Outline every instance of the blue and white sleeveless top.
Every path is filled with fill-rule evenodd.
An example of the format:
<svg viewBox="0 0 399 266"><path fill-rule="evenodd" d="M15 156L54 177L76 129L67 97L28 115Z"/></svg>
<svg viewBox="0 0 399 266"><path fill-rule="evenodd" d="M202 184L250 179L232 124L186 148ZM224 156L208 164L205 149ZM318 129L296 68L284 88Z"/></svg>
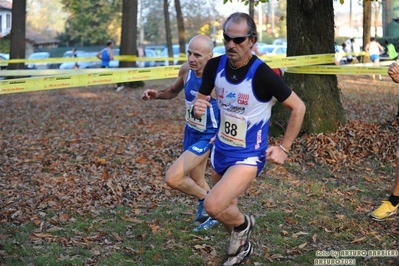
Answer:
<svg viewBox="0 0 399 266"><path fill-rule="evenodd" d="M190 107L191 103L195 98L197 94L202 81L202 77L200 78L196 77L195 72L191 70L189 70L186 81L184 85L185 96L186 110L186 126L189 131L193 133L216 134L220 116L218 107L216 99L211 98L210 102L212 106L209 108L207 108L207 114L199 118L193 117L190 112Z"/></svg>
<svg viewBox="0 0 399 266"><path fill-rule="evenodd" d="M227 56L223 55L219 63L215 80L215 85L220 113L220 128L215 143L215 149L226 155L233 154L243 155L244 157L265 155L263 154L267 148L267 142L269 125L273 103L272 101L259 101L254 94L253 87L253 77L259 65L263 63L258 57L250 67L244 79L238 83L232 83L227 80L225 70Z"/></svg>

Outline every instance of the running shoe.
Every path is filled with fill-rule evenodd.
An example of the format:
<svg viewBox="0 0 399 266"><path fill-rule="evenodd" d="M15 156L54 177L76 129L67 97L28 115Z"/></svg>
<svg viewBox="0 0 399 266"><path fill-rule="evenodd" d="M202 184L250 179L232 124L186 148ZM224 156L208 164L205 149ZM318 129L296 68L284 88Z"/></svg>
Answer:
<svg viewBox="0 0 399 266"><path fill-rule="evenodd" d="M372 216L370 217L373 219L377 221L381 221L390 216L396 213L397 210L399 206L399 204L395 206L394 207L390 201L382 201L382 205L368 215Z"/></svg>
<svg viewBox="0 0 399 266"><path fill-rule="evenodd" d="M252 254L253 249L251 243L248 241L245 249L237 255L235 256L230 256L227 261L222 265L224 266L232 266L241 264L244 260Z"/></svg>
<svg viewBox="0 0 399 266"><path fill-rule="evenodd" d="M118 92L119 92L124 89L124 86L120 86L116 88L115 91Z"/></svg>
<svg viewBox="0 0 399 266"><path fill-rule="evenodd" d="M196 215L194 222L194 225L199 226L208 220L209 216L206 212L204 207L204 203L203 200L198 200L198 207Z"/></svg>
<svg viewBox="0 0 399 266"><path fill-rule="evenodd" d="M243 250L247 249L247 243L252 231L255 224L255 217L253 216L245 215L245 218L248 223L247 229L237 232L233 230L231 234L230 245L229 244L228 255L231 256L238 256Z"/></svg>
<svg viewBox="0 0 399 266"><path fill-rule="evenodd" d="M212 217L208 217L208 219L200 225L194 229L195 232L208 230L220 224L220 222L211 218Z"/></svg>

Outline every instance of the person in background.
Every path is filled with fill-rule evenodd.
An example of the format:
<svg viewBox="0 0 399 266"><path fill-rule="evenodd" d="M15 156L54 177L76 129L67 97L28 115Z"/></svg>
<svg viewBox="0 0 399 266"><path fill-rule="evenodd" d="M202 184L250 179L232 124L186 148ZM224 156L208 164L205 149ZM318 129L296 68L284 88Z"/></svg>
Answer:
<svg viewBox="0 0 399 266"><path fill-rule="evenodd" d="M352 38L350 39L351 45L351 51L352 53L356 53L357 54L361 52L361 48L359 44L357 43L356 42L354 38ZM360 63L361 61L361 56L359 55L355 55L355 57L357 61L356 63Z"/></svg>
<svg viewBox="0 0 399 266"><path fill-rule="evenodd" d="M113 54L113 41L110 40L106 42L106 47L97 53L96 57L100 59L101 61L101 68L108 68L109 66L110 61L114 59ZM116 84L115 88L116 92L118 92L124 89L124 86L121 84Z"/></svg>
<svg viewBox="0 0 399 266"><path fill-rule="evenodd" d="M228 266L237 265L243 262L252 252L253 248L250 237L255 225L255 219L254 215L244 214L238 207L238 199L245 191L249 185L261 172L265 164L266 160L272 163L281 164L286 160L291 146L300 131L306 108L302 101L269 66L250 51L258 39L255 21L246 13L237 12L230 15L223 25L223 34L226 53L222 55L209 60L204 70L201 86L194 102L192 112L195 117L202 117L212 106L209 101L212 91L216 90L217 100L220 112L220 124L211 154L212 174L213 187L205 198L204 206L206 211L212 218L221 222L230 236L230 242L227 252L228 258L223 265ZM280 102L291 111L285 132L280 145L268 147L268 132L274 98Z"/></svg>
<svg viewBox="0 0 399 266"><path fill-rule="evenodd" d="M342 44L343 50L346 54L346 64L349 64L353 62L353 58L351 48L351 46L345 42Z"/></svg>
<svg viewBox="0 0 399 266"><path fill-rule="evenodd" d="M396 213L399 207L399 147L396 152L396 169L395 180L394 185L391 191L391 194L387 200L383 200L381 205L368 215L372 218L377 221L381 221ZM395 83L399 83L399 65L393 62L388 69L388 74Z"/></svg>
<svg viewBox="0 0 399 266"><path fill-rule="evenodd" d="M365 50L369 55L370 56L370 60L374 63L375 66L379 66L380 56L380 54L384 53L384 49L375 39L375 37L370 37L370 42L366 44ZM382 80L382 76L380 74L379 76L379 80ZM375 80L375 75L373 75L373 80Z"/></svg>
<svg viewBox="0 0 399 266"><path fill-rule="evenodd" d="M385 40L386 50L387 48L387 53L389 57L392 60L396 60L398 64L399 62L399 56L394 45L387 40Z"/></svg>
<svg viewBox="0 0 399 266"><path fill-rule="evenodd" d="M345 60L344 54L343 45L339 46L339 45L335 43L335 55L334 59L335 65L339 66L340 65L345 63L344 58Z"/></svg>
<svg viewBox="0 0 399 266"><path fill-rule="evenodd" d="M75 58L77 57L77 50L78 49L74 48L72 50L72 57ZM80 66L79 66L78 62L75 62L74 67L73 65L72 69L79 69Z"/></svg>
<svg viewBox="0 0 399 266"><path fill-rule="evenodd" d="M219 123L219 112L214 94L210 103L211 107L199 118L193 117L190 111L190 105L196 96L202 80L203 69L208 61L213 55L213 42L207 35L196 35L190 40L188 48L188 60L180 68L177 79L163 90L158 91L151 89L145 90L142 95L142 100L161 99L170 99L175 98L184 88L186 107L185 117L186 123L184 134L184 152L173 164L167 171L165 178L167 185L184 193L195 197L198 201L198 208L194 223L197 227L193 231L207 230L219 224L219 222L212 219L206 212L203 205L204 199L210 189L205 179L205 173L210 150L212 146L211 142L217 131L217 127Z"/></svg>
<svg viewBox="0 0 399 266"><path fill-rule="evenodd" d="M140 59L141 58L145 57L145 52L143 46L144 45L140 43L138 48L137 51L137 55ZM139 68L141 68L145 67L145 61L138 61Z"/></svg>

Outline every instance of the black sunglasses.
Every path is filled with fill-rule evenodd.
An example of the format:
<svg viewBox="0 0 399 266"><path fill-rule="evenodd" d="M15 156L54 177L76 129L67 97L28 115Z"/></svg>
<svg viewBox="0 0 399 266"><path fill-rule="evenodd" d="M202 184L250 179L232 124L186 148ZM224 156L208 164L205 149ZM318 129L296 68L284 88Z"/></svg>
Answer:
<svg viewBox="0 0 399 266"><path fill-rule="evenodd" d="M230 42L232 40L235 44L239 44L245 41L247 37L251 36L251 34L249 34L242 36L236 37L232 37L225 33L223 33L224 40L227 42Z"/></svg>

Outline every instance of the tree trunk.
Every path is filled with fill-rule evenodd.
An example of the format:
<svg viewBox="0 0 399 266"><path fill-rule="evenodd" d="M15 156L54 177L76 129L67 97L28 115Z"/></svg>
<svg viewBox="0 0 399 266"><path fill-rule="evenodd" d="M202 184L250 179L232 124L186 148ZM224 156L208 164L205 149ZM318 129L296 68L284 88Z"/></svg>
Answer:
<svg viewBox="0 0 399 266"><path fill-rule="evenodd" d="M122 9L123 14L122 15L122 27L121 38L120 51L120 55L137 55L136 50L137 52L137 45L136 41L137 37L137 18L138 4L137 0L123 0ZM131 61L120 61L120 67L126 68L131 67L135 67L135 62Z"/></svg>
<svg viewBox="0 0 399 266"><path fill-rule="evenodd" d="M363 4L363 49L366 45L366 44L370 42L371 32L370 34L371 22L372 6L372 2L370 1L364 1ZM363 62L371 62L369 57L367 56L363 56Z"/></svg>
<svg viewBox="0 0 399 266"><path fill-rule="evenodd" d="M300 0L298 1L287 1L287 56L293 56L334 53L334 19L333 0ZM338 126L338 122L345 122L345 115L340 98L340 93L336 75L316 75L294 74L287 73L283 76L286 82L301 98L305 102L307 109L302 129L306 133L334 132ZM290 112L280 104L276 104L272 124L273 130L270 132L281 134L286 126L285 122Z"/></svg>
<svg viewBox="0 0 399 266"><path fill-rule="evenodd" d="M26 27L26 0L14 0L12 7L12 28L10 34L10 59L25 59L26 39L26 35L25 31ZM11 70L20 69L25 69L25 63L13 63L8 65L7 69Z"/></svg>
<svg viewBox="0 0 399 266"><path fill-rule="evenodd" d="M168 11L169 5L169 4L168 0L164 0L164 14L165 24L166 38L166 42L168 50L168 57L172 57L173 59L172 41L170 25L169 10ZM169 61L169 65L173 65L173 61Z"/></svg>
<svg viewBox="0 0 399 266"><path fill-rule="evenodd" d="M253 19L254 17L254 0L249 0L249 14L248 12L249 16L251 16Z"/></svg>
<svg viewBox="0 0 399 266"><path fill-rule="evenodd" d="M122 7L122 30L121 34L120 55L137 55L137 45L136 41L137 37L137 24L138 0L123 0ZM131 68L136 66L136 61L120 61L119 68ZM137 81L133 82L130 82L123 84L132 88L143 87L145 83L142 81Z"/></svg>
<svg viewBox="0 0 399 266"><path fill-rule="evenodd" d="M393 32L391 32L391 25L393 17L392 16L392 5L391 1L384 1L382 2L383 8L382 14L383 26L383 35L386 36L392 37L393 36Z"/></svg>
<svg viewBox="0 0 399 266"><path fill-rule="evenodd" d="M175 6L177 19L178 33L180 54L186 54L186 47L185 32L184 21L181 9L180 0L175 0ZM180 60L178 64L182 64L185 62Z"/></svg>

